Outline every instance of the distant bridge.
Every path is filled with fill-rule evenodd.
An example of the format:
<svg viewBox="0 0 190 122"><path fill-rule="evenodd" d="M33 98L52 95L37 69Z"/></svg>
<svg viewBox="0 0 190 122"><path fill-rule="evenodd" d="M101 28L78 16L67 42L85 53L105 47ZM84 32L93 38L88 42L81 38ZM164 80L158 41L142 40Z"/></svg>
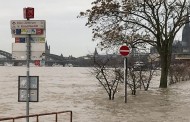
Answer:
<svg viewBox="0 0 190 122"><path fill-rule="evenodd" d="M68 63L72 63L76 62L73 60L69 60L62 56L57 55L53 54L45 54L46 60L45 59L46 65L50 65L50 66L54 64L60 64L64 66L64 65ZM12 60L12 54L2 50L0 50L0 56L4 56L1 58L0 59L0 63L3 64L6 62L9 63L14 63L16 65L18 63L23 63L27 61L25 60Z"/></svg>

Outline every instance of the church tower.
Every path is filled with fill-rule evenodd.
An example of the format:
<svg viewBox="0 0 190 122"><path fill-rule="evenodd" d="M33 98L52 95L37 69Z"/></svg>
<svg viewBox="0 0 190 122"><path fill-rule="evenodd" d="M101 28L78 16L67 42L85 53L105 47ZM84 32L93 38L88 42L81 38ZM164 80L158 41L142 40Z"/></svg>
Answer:
<svg viewBox="0 0 190 122"><path fill-rule="evenodd" d="M95 47L94 56L97 56L98 54L97 49Z"/></svg>
<svg viewBox="0 0 190 122"><path fill-rule="evenodd" d="M189 13L187 13L186 23L183 29L182 34L182 43L183 51L182 49L183 53L190 53L190 30L189 17Z"/></svg>
<svg viewBox="0 0 190 122"><path fill-rule="evenodd" d="M46 40L45 45L45 52L46 54L50 54L50 45L49 48Z"/></svg>

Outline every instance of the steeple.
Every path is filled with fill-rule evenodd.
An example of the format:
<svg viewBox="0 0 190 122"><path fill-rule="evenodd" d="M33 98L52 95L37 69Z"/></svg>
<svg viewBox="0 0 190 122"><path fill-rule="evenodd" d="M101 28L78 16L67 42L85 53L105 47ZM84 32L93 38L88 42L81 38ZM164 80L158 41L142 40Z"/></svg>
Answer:
<svg viewBox="0 0 190 122"><path fill-rule="evenodd" d="M45 45L45 50L46 54L50 54L50 45L49 47L46 40Z"/></svg>
<svg viewBox="0 0 190 122"><path fill-rule="evenodd" d="M97 49L95 47L94 56L97 55L98 55Z"/></svg>

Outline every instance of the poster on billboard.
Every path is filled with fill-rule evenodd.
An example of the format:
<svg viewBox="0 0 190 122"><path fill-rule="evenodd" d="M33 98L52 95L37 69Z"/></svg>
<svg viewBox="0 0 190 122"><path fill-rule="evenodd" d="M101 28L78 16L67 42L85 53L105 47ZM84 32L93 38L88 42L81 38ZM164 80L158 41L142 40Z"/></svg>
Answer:
<svg viewBox="0 0 190 122"><path fill-rule="evenodd" d="M45 38L43 37L34 37L33 38L32 37L30 41L32 42L30 43L45 43Z"/></svg>
<svg viewBox="0 0 190 122"><path fill-rule="evenodd" d="M15 39L15 43L26 43L26 38L20 38L16 37Z"/></svg>
<svg viewBox="0 0 190 122"><path fill-rule="evenodd" d="M43 37L33 37L31 38L30 38L30 42L33 43L45 43L45 38ZM25 40L29 40L28 38L20 37L16 37L15 39L15 43L26 43L27 41Z"/></svg>

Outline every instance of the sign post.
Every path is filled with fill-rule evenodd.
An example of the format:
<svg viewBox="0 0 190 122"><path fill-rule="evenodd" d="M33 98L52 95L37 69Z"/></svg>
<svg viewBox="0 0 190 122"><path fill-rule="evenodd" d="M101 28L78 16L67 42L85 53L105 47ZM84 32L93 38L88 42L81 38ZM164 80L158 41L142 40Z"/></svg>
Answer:
<svg viewBox="0 0 190 122"><path fill-rule="evenodd" d="M26 116L29 116L29 102L38 102L38 88L34 87L31 87L33 81L33 85L36 86L35 84L38 82L39 78L30 76L30 65L31 61L36 60L40 60L36 63L39 65L41 60L44 59L45 55L44 56L45 50L45 45L46 27L45 23L46 24L45 20L31 20L29 19L34 18L34 8L30 7L28 7L23 9L24 19L27 19L25 20L11 20L10 23L12 37L15 38L15 43L13 43L12 48L12 59L15 60L26 60L27 67L26 76L27 77L18 77L21 78L18 83L22 82L27 86L21 87L19 87L19 102L26 102ZM29 117L26 117L26 122L29 122Z"/></svg>
<svg viewBox="0 0 190 122"><path fill-rule="evenodd" d="M30 69L30 62L31 48L31 41L30 43L31 38L30 40L31 36L29 33L28 37L29 37L27 41L27 91L26 104L26 108L27 106L26 111L26 115L29 116L29 107L30 93L29 88L30 88L29 84L30 86L30 73L29 75ZM26 12L24 12L24 14L27 20L31 19L29 18L34 18L34 8L32 8L33 11L31 12L31 8L25 8ZM28 118L27 116L26 121L29 122L29 117Z"/></svg>
<svg viewBox="0 0 190 122"><path fill-rule="evenodd" d="M31 49L30 38L31 38L29 34L29 40L27 40L27 91L26 104L27 108L26 109L26 115L29 116L29 106L30 94L29 90L30 80L30 73L29 75L30 69L30 54L31 52L30 47ZM26 120L27 118L27 122L29 122L29 118L27 116Z"/></svg>
<svg viewBox="0 0 190 122"><path fill-rule="evenodd" d="M130 51L129 52L129 47L127 46L121 46L119 52L120 50L120 53L123 57L124 55L124 75L125 89L125 103L127 103L127 63L128 65L127 61L127 57Z"/></svg>

